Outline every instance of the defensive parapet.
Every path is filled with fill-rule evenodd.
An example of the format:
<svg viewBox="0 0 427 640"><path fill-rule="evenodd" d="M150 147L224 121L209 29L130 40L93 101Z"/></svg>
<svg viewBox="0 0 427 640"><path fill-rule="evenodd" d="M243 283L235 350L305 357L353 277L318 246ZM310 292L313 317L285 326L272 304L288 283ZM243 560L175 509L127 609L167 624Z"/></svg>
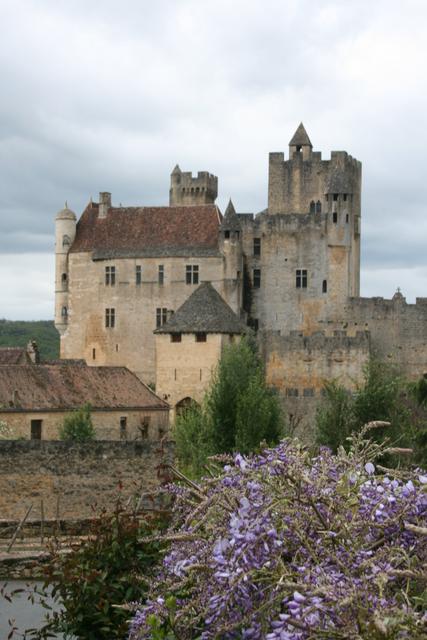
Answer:
<svg viewBox="0 0 427 640"><path fill-rule="evenodd" d="M354 336L348 336L344 330L336 331L333 336L327 336L322 330L306 336L296 330L284 335L279 331L263 332L261 341L266 370L267 383L276 388L283 403L283 408L287 416L290 429L295 428L296 433L307 441L313 441L313 435L316 409L321 401L325 382L335 379L350 391L362 380L364 367L370 356L370 332L360 331Z"/></svg>
<svg viewBox="0 0 427 640"><path fill-rule="evenodd" d="M187 205L213 204L217 198L218 192L218 178L214 175L205 171L198 172L197 177L193 177L192 172L182 172L177 164L171 174L171 182L169 202L170 206Z"/></svg>
<svg viewBox="0 0 427 640"><path fill-rule="evenodd" d="M381 360L396 364L406 377L415 379L427 373L427 298L416 298L416 304L408 304L399 289L391 299L385 299L381 297L365 298L350 298L341 308L339 313L329 319L330 326L344 329L350 334L362 330L369 330L372 337L372 353Z"/></svg>

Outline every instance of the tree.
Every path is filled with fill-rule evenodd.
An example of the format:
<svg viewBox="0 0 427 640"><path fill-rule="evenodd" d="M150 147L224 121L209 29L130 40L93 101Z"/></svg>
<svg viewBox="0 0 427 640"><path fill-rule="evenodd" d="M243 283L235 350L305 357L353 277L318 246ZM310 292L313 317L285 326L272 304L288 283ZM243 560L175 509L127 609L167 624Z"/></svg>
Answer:
<svg viewBox="0 0 427 640"><path fill-rule="evenodd" d="M366 365L362 384L358 386L353 394L335 381L325 385L325 398L316 415L317 439L318 443L330 446L334 452L341 446L348 448L348 436L353 432L357 432L367 423L371 421L382 421L389 422L391 426L377 429L371 435L378 442L382 442L386 437L401 447L411 447L414 443L414 432L416 428L414 412L407 397L407 385L395 367L373 359Z"/></svg>
<svg viewBox="0 0 427 640"><path fill-rule="evenodd" d="M174 437L176 445L176 453L183 471L188 474L197 477L203 476L203 468L206 462L207 457L213 453L214 449L211 434L209 417L205 407L194 403L184 411L185 412L177 416L174 431Z"/></svg>
<svg viewBox="0 0 427 640"><path fill-rule="evenodd" d="M324 399L316 414L316 423L317 431L316 438L318 443L324 445L329 446L335 453L339 446L346 443L346 439L351 433L354 422L354 402L350 393L342 386L335 381L325 382L324 389Z"/></svg>
<svg viewBox="0 0 427 640"><path fill-rule="evenodd" d="M96 438L96 434L91 417L91 408L90 404L86 404L79 409L74 411L65 417L64 421L59 433L60 439L69 441L80 442L92 441Z"/></svg>
<svg viewBox="0 0 427 640"><path fill-rule="evenodd" d="M264 370L255 346L249 339L243 339L238 343L230 345L224 350L201 408L194 407L178 418L175 430L178 458L181 464L194 475L200 475L208 455L227 453L238 450L242 453L249 453L257 449L262 441L272 444L277 443L283 434L283 419L278 397L266 384Z"/></svg>

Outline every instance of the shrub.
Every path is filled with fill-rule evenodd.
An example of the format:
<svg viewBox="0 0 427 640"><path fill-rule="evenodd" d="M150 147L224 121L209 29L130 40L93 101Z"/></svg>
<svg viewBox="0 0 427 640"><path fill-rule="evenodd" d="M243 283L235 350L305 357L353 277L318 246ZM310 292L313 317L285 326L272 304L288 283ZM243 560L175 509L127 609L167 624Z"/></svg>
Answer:
<svg viewBox="0 0 427 640"><path fill-rule="evenodd" d="M65 417L62 427L60 429L60 439L65 440L79 442L93 441L96 437L96 432L93 425L91 417L91 406L88 403L79 409L74 411Z"/></svg>
<svg viewBox="0 0 427 640"><path fill-rule="evenodd" d="M238 454L230 460L218 478L175 488L174 521L166 538L172 542L161 572L153 583L146 604L135 605L130 640L155 639L206 640L218 638L256 640L383 639L425 638L427 596L424 566L427 559L425 540L427 520L427 475L417 472L375 473L374 460L385 452L381 446L363 440L363 433L354 437L350 453L341 450L337 456L324 449L313 459L297 442L285 442L248 459Z"/></svg>
<svg viewBox="0 0 427 640"><path fill-rule="evenodd" d="M158 559L162 543L156 541L157 533L165 524L159 516L140 521L136 514L124 512L118 502L114 513L102 515L93 521L88 539L74 547L71 553L64 555L59 545L52 547L52 554L45 570L44 587L39 589L37 594L49 600L49 594L61 607L60 611L48 614L48 620L41 631L34 631L25 637L41 638L56 637L56 633L61 632L67 637L74 637L86 640L122 640L127 634L129 612L120 606L126 600L144 600L153 568ZM155 536L153 541L144 543L141 539L145 535Z"/></svg>
<svg viewBox="0 0 427 640"><path fill-rule="evenodd" d="M335 381L325 385L325 398L317 412L316 421L317 441L321 444L330 446L335 453L340 445L348 448L347 438L352 432L360 430L363 425L371 421L385 421L391 424L385 429L377 429L373 437L380 443L387 437L403 447L408 446L413 442L413 424L412 413L408 403L404 401L406 389L405 383L395 368L385 363L371 360L364 369L364 376L363 383L357 387L355 392L351 394Z"/></svg>

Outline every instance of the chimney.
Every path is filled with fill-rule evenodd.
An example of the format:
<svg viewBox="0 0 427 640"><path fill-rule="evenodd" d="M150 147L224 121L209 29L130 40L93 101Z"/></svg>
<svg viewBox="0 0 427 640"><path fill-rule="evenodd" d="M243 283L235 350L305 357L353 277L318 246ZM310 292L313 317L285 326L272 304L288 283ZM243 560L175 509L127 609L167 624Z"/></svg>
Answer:
<svg viewBox="0 0 427 640"><path fill-rule="evenodd" d="M27 346L27 347L26 351L29 358L33 364L40 364L40 356L38 346L35 340L30 340Z"/></svg>
<svg viewBox="0 0 427 640"><path fill-rule="evenodd" d="M111 206L111 193L107 192L100 192L99 195L99 206L98 217L101 218L105 218L107 215L108 211Z"/></svg>

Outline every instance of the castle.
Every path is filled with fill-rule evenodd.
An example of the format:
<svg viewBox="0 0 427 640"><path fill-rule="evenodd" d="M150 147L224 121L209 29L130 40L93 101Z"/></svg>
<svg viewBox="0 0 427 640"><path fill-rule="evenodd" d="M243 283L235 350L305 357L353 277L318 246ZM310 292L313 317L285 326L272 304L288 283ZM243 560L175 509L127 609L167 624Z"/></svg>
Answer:
<svg viewBox="0 0 427 640"><path fill-rule="evenodd" d="M333 150L328 161L315 151L302 123L289 143L289 156L286 160L283 152L269 153L268 207L257 215L236 212L231 200L223 216L216 205L218 178L207 172L199 172L196 177L176 166L171 175L169 206L114 207L109 193L100 193L99 203L89 202L78 223L75 214L66 207L56 216L56 267L55 324L61 336L61 358L84 358L89 365L125 365L177 409L191 399L199 402L223 347L244 332L247 325L257 333L268 382L278 388L291 421L305 425L319 398L325 380L335 378L351 389L360 381L364 365L372 354L397 364L408 377L415 378L427 372L427 298L417 298L416 304L408 304L400 291L392 299L360 298L361 163L346 152Z"/></svg>

